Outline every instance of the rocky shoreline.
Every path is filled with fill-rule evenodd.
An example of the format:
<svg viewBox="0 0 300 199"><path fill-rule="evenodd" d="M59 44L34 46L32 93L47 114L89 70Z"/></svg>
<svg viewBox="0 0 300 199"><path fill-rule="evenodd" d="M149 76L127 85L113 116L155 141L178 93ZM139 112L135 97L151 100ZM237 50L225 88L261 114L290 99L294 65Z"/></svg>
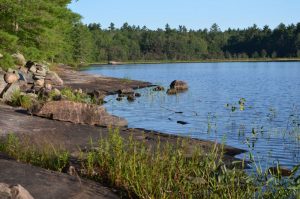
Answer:
<svg viewBox="0 0 300 199"><path fill-rule="evenodd" d="M46 142L58 148L62 147L71 153L72 159L78 157L79 153L79 148L84 151L92 150L90 145L88 144L91 139L95 142L99 139L108 136L109 131L107 125L89 125L80 122L76 123L71 123L67 120L62 121L54 120L48 117L44 118L29 115L24 108L16 108L0 103L0 138L4 138L10 133L14 133L22 140L30 140L31 144L42 148ZM36 198L61 198L61 193L65 193L65 198L102 198L112 198L117 197L112 189L108 189L97 183L91 181L75 178L66 174L48 171L17 162L4 155L0 155L0 182L10 184L20 184L24 187ZM122 79L107 77L88 75L82 72L74 70L67 66L59 66L55 71L63 81L64 85L58 85L57 88L68 87L75 90L80 89L84 92L97 94L97 96L115 94L120 90L129 88L134 89L149 87L151 83L132 80L126 82ZM132 136L134 140L144 142L148 145L155 146L158 142L176 144L179 138L187 140L189 148L185 155L188 157L198 145L206 152L212 149L216 143L209 141L179 137L158 132L149 131L144 129L131 129L126 127L126 125L119 125L120 134L123 139L127 140ZM224 146L224 163L230 166L235 159L234 156L246 151L228 146ZM72 182L76 183L81 182L78 186L83 190L88 190L89 193L79 191L74 189ZM45 189L49 189L51 187L51 194L45 194ZM85 187L97 187L97 189L88 189ZM222 147L218 143L217 146ZM44 184L48 186L41 186Z"/></svg>

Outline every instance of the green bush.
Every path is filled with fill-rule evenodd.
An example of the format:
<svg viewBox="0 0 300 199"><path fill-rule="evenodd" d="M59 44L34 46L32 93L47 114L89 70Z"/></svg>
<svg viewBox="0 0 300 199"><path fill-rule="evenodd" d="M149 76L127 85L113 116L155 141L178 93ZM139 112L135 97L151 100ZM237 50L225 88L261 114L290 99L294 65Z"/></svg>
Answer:
<svg viewBox="0 0 300 199"><path fill-rule="evenodd" d="M84 103L91 104L100 104L98 103L97 103L95 99L89 95L83 92L84 93L75 92L71 89L69 88L65 88L61 90L61 95L65 97L67 100L71 101Z"/></svg>
<svg viewBox="0 0 300 199"><path fill-rule="evenodd" d="M29 60L42 60L44 59L43 54L43 52L42 52L38 49L34 47L24 47L22 50L23 53L24 51L24 56Z"/></svg>
<svg viewBox="0 0 300 199"><path fill-rule="evenodd" d="M25 95L22 95L20 91L21 90L15 90L12 95L11 100L9 103L11 104L9 105L16 106L20 106L26 109L29 109L32 105L32 100L29 96Z"/></svg>
<svg viewBox="0 0 300 199"><path fill-rule="evenodd" d="M0 50L2 50L6 52L13 53L16 51L17 47L17 43L18 39L17 37L6 32L0 30L0 41L1 47L0 45Z"/></svg>
<svg viewBox="0 0 300 199"><path fill-rule="evenodd" d="M0 52L3 56L4 57L0 58L0 66L3 70L7 71L8 68L15 68L14 60L11 55L7 53L2 53L0 50Z"/></svg>

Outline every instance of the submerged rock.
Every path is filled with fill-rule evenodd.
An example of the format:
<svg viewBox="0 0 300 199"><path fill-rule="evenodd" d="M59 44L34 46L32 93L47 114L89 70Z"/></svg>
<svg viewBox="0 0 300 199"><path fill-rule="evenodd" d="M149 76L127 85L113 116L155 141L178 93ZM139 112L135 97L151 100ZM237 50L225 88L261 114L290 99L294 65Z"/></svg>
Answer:
<svg viewBox="0 0 300 199"><path fill-rule="evenodd" d="M135 100L135 96L132 94L133 95L129 95L128 94L127 99L129 102L133 102Z"/></svg>
<svg viewBox="0 0 300 199"><path fill-rule="evenodd" d="M137 97L141 97L141 94L139 93L135 93L134 96Z"/></svg>
<svg viewBox="0 0 300 199"><path fill-rule="evenodd" d="M125 119L111 115L107 113L105 107L92 104L87 104L69 101L51 101L47 102L43 105L35 107L32 111L34 115L51 119L70 122L78 124L85 124L103 126L107 126L111 125L116 126L127 126L128 123Z"/></svg>
<svg viewBox="0 0 300 199"><path fill-rule="evenodd" d="M166 89L164 87L160 86L155 86L157 87L153 88L153 91L164 91Z"/></svg>
<svg viewBox="0 0 300 199"><path fill-rule="evenodd" d="M185 125L190 123L183 121L177 121L178 124Z"/></svg>
<svg viewBox="0 0 300 199"><path fill-rule="evenodd" d="M275 167L271 167L268 169L271 174L274 175L285 176L289 176L293 173L292 172L290 169L282 167L277 167L279 168Z"/></svg>

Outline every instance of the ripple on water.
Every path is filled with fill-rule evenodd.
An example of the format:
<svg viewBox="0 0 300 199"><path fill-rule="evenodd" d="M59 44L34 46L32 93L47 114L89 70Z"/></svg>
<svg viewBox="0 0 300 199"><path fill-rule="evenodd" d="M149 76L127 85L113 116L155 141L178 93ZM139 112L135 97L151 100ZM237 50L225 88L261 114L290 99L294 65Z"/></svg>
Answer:
<svg viewBox="0 0 300 199"><path fill-rule="evenodd" d="M263 168L275 164L279 161L281 165L291 167L300 163L300 132L299 128L300 122L300 62L271 62L267 63L204 63L182 64L129 65L92 67L88 69L87 73L141 80L156 83L167 88L170 82L177 79L186 81L189 85L189 91L176 96L168 96L163 92L154 92L149 88L139 90L143 96L131 104L125 100L118 102L114 100L115 96L108 96L109 102L105 105L110 113L127 118L130 127L136 127L155 130L173 134L182 135L221 142L225 140L226 144L248 150L259 160ZM246 98L245 110L240 112L238 102L240 98ZM226 108L226 104L237 107L236 111L232 112L230 108ZM177 124L178 120L190 123L186 125ZM246 155L242 154L237 157L242 158ZM176 115L176 112L184 112Z"/></svg>

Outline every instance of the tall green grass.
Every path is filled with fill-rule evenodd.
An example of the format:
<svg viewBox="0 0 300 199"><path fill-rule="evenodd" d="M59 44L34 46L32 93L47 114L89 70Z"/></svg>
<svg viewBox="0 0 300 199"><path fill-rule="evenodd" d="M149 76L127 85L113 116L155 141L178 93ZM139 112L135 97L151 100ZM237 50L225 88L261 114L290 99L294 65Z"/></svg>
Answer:
<svg viewBox="0 0 300 199"><path fill-rule="evenodd" d="M20 106L26 109L28 109L32 106L33 102L32 103L32 98L27 95L22 95L20 90L15 90L12 94L11 99L9 103L10 105L15 106Z"/></svg>
<svg viewBox="0 0 300 199"><path fill-rule="evenodd" d="M33 165L61 172L64 167L69 163L69 159L70 155L66 150L58 149L49 143L43 146L43 148L38 147L34 146L29 142L31 141L26 139L21 142L19 138L13 134L9 134L7 138L0 140L0 152L3 152L12 157L16 159L17 161L29 163Z"/></svg>
<svg viewBox="0 0 300 199"><path fill-rule="evenodd" d="M91 144L91 150L81 154L78 158L82 164L78 172L82 177L86 177L118 189L122 197L137 198L236 198L299 198L300 177L297 173L298 168L296 166L289 177L282 177L279 172L272 174L267 170L263 172L260 168L256 173L250 174L246 174L243 170L235 168L231 169L227 168L222 160L223 152L222 148L215 146L208 152L201 150L201 148L197 148L191 153L186 149L190 147L184 139L178 140L177 144L163 144L159 142L154 145L149 145L144 142L139 141L135 141L133 137L125 140L120 135L118 129L110 129L108 137L100 139L97 144ZM1 142L0 147L0 151L5 152L19 160L43 167L60 171L68 165L69 153L65 151L57 151L54 147L43 150L38 150L29 145L20 144L20 141L14 135L9 135L7 139Z"/></svg>

